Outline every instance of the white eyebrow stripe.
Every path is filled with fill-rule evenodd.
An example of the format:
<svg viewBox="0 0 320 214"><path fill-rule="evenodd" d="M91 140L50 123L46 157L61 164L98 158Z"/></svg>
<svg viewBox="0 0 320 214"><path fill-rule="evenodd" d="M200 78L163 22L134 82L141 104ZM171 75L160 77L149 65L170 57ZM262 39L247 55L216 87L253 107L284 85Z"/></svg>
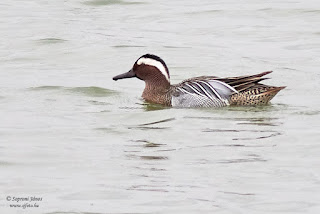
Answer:
<svg viewBox="0 0 320 214"><path fill-rule="evenodd" d="M143 64L153 66L155 67L164 75L166 79L170 82L169 77L169 76L164 65L160 62L156 60L149 58L145 58L144 57L140 58L137 62L138 66L139 65Z"/></svg>

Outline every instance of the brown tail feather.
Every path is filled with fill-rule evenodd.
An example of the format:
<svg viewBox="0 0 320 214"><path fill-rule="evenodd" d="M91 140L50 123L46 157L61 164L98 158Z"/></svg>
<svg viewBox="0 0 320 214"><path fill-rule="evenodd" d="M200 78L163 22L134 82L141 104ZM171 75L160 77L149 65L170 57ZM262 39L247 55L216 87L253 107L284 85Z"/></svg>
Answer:
<svg viewBox="0 0 320 214"><path fill-rule="evenodd" d="M246 90L256 85L260 82L260 81L265 80L270 78L256 78L258 79L253 79L243 83L236 85L231 85L239 92L241 92Z"/></svg>
<svg viewBox="0 0 320 214"><path fill-rule="evenodd" d="M235 77L224 78L220 78L223 79L230 80L232 82L233 79L235 81L249 79L259 77L261 77L273 72L274 71L265 71L267 72L258 73L260 74L251 75L247 75Z"/></svg>
<svg viewBox="0 0 320 214"><path fill-rule="evenodd" d="M274 87L269 89L265 92L259 94L258 96L269 94L274 94L275 95L281 90L285 88L286 88L286 86L282 86L280 87Z"/></svg>
<svg viewBox="0 0 320 214"><path fill-rule="evenodd" d="M252 84L253 83L257 83L263 80L268 79L266 78L261 78L261 77L266 75L272 72L273 71L266 71L268 72L264 72L254 75L250 75L237 77L223 78L218 78L218 80L222 81L233 87L238 91L243 91L243 90L248 88L247 86Z"/></svg>

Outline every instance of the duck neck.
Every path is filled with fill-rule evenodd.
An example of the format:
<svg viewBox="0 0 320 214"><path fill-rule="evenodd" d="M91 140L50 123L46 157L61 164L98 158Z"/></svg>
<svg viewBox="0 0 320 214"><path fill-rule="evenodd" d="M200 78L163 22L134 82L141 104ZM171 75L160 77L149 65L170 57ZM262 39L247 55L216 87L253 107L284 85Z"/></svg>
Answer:
<svg viewBox="0 0 320 214"><path fill-rule="evenodd" d="M165 79L162 78L160 79L145 80L145 88L143 92L142 96L146 101L150 102L164 105L171 106L171 101L170 86L170 82L169 82Z"/></svg>

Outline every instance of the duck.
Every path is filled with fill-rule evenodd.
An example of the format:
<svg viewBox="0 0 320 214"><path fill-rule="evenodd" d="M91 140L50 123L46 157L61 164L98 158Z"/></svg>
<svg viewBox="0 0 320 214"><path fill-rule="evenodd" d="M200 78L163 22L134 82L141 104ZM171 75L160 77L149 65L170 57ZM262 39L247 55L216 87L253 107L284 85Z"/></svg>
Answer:
<svg viewBox="0 0 320 214"><path fill-rule="evenodd" d="M252 75L246 75L242 76L221 78L216 76L200 76L187 79L177 84L171 84L169 70L163 59L156 55L152 54L145 54L138 58L131 69L127 72L113 77L114 81L127 78L137 78L145 82L145 87L142 94L142 98L147 102L172 107L191 108L204 107L211 108L229 106L248 106L265 105L281 90L285 88L285 86L278 87L261 84L261 80L269 79L264 77L273 71L268 71Z"/></svg>

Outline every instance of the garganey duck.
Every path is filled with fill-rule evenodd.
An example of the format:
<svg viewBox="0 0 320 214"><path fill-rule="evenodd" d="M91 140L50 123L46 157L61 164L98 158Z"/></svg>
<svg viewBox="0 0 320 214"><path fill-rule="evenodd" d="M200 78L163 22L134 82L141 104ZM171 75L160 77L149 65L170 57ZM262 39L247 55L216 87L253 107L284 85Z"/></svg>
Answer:
<svg viewBox="0 0 320 214"><path fill-rule="evenodd" d="M113 77L113 80L136 77L144 81L145 81L145 88L143 92L142 97L148 102L160 104L167 106L180 107L221 107L231 105L249 106L252 105L262 105L266 104L281 90L286 87L278 87L270 86L259 83L261 81L268 78L262 78L266 75L272 72L272 71L263 72L255 75L251 75L235 77L221 78L214 76L203 76L187 79L178 84L172 85L170 83L170 76L168 68L164 61L158 56L150 54L145 54L139 58L134 64L131 70L125 73Z"/></svg>

